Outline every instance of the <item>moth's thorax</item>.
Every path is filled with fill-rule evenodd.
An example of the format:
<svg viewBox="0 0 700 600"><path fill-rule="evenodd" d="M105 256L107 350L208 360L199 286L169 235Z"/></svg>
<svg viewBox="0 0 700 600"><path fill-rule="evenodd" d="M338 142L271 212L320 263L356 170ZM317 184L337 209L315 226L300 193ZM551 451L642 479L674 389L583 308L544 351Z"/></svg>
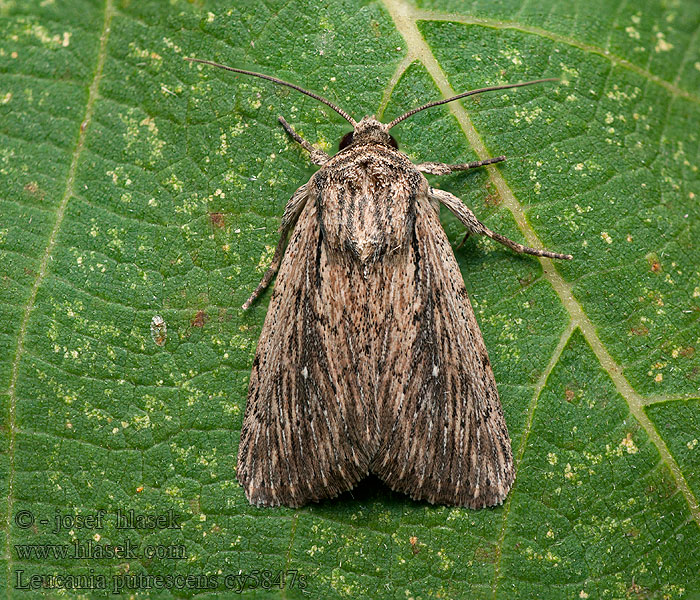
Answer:
<svg viewBox="0 0 700 600"><path fill-rule="evenodd" d="M391 146L391 137L388 132L387 125L380 122L373 116L365 116L354 128L352 139L354 145L365 144L369 144L373 143L382 145Z"/></svg>
<svg viewBox="0 0 700 600"><path fill-rule="evenodd" d="M405 248L415 217L415 204L418 194L427 192L427 182L404 153L376 142L350 146L332 158L313 177L315 192L317 196L324 241L328 250L346 259L357 260L365 264L376 262L384 255L398 252Z"/></svg>

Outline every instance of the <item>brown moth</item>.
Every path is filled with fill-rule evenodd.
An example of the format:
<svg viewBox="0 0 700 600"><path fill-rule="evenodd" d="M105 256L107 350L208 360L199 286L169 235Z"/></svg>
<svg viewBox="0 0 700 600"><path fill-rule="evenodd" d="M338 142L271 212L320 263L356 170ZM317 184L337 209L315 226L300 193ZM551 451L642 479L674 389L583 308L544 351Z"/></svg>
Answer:
<svg viewBox="0 0 700 600"><path fill-rule="evenodd" d="M454 165L432 162L413 164L399 148L388 130L419 111L474 94L534 84L551 79L482 88L420 106L386 124L369 115L358 121L323 97L273 77L197 59L187 59L286 85L322 102L343 116L354 128L340 140L339 152L332 157L300 137L282 116L278 119L289 135L309 152L311 161L321 168L293 194L283 213L279 241L269 269L242 308L247 309L279 271L254 360L238 456L237 475L250 503L260 506L299 506L339 495L373 472L392 489L427 502L476 508L502 504L515 478L511 445L487 351L453 253L439 219L439 204L445 205L467 228L467 234L483 234L521 253L567 260L572 256L524 246L488 229L455 195L431 187L422 173L445 174L503 161L505 157Z"/></svg>

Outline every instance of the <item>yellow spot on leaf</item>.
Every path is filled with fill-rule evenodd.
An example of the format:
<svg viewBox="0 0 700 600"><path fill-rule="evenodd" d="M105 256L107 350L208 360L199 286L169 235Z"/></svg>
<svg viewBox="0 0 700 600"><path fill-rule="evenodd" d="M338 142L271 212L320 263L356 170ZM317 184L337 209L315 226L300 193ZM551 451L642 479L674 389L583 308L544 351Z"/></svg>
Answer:
<svg viewBox="0 0 700 600"><path fill-rule="evenodd" d="M638 451L638 449L634 442L632 438L632 434L628 433L626 437L621 441L620 446L627 450L627 454L636 454Z"/></svg>
<svg viewBox="0 0 700 600"><path fill-rule="evenodd" d="M657 32L656 37L657 35L657 43L655 47L655 52L666 52L671 50L674 46L670 43L666 41L665 36L663 32Z"/></svg>

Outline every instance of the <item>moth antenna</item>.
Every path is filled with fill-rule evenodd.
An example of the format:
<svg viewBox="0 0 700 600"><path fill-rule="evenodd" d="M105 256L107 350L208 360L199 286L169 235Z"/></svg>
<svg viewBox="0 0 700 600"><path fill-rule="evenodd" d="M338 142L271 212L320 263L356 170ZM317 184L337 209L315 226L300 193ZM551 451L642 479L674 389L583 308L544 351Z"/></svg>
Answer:
<svg viewBox="0 0 700 600"><path fill-rule="evenodd" d="M547 78L512 84L507 84L482 88L465 92L446 99L430 102L419 107L410 110L394 120L387 125L387 131L391 128L416 113L429 108L447 103L469 96L485 92L508 89L532 85L547 82L560 81L556 78Z"/></svg>
<svg viewBox="0 0 700 600"><path fill-rule="evenodd" d="M271 81L277 84L289 87L317 100L325 104L334 110L344 118L354 127L357 125L356 121L345 111L330 101L321 96L296 85L274 77L259 73L232 67L217 63L212 61L194 58L184 57L187 61L205 64L209 65L233 72L249 75Z"/></svg>

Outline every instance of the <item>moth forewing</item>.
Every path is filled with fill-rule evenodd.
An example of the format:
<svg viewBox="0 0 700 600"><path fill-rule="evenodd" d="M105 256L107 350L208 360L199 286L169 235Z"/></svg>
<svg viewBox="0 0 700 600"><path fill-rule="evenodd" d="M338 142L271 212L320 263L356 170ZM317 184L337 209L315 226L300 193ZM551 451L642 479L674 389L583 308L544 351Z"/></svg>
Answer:
<svg viewBox="0 0 700 600"><path fill-rule="evenodd" d="M412 276L402 286L409 307L394 324L396 353L400 358L385 375L382 403L385 416L381 429L382 442L371 469L393 489L407 493L413 498L437 503L477 508L501 504L514 480L511 446L487 352L454 255L427 193L417 196L415 224L406 263L415 265Z"/></svg>
<svg viewBox="0 0 700 600"><path fill-rule="evenodd" d="M458 198L430 187L422 173L445 174L500 162L504 157L453 165L431 162L414 165L398 148L388 129L419 111L477 93L551 81L543 80L481 88L413 109L386 125L369 116L358 122L335 104L309 91L273 77L197 59L190 59L291 87L330 106L354 127L342 138L339 152L332 158L303 139L281 116L279 121L292 138L310 153L311 161L321 167L289 200L282 220L279 243L271 265L243 308L248 308L279 271L254 360L239 449L237 475L251 504L296 506L333 497L349 489L370 472L377 475L393 489L428 502L477 508L502 504L515 478L511 445L487 351L454 256L436 211L441 202L458 217L470 233L486 235L518 252L568 260L572 256L524 246L486 228Z"/></svg>
<svg viewBox="0 0 700 600"><path fill-rule="evenodd" d="M347 401L352 390L348 382L351 357L341 329L344 313L337 287L339 282L331 276L343 270L330 263L324 250L318 220L318 198L311 194L302 210L282 261L254 361L238 456L238 477L251 503L270 506L278 505L299 506L308 502L334 496L353 487L368 472L367 439L358 423L362 419L360 398L357 406Z"/></svg>

